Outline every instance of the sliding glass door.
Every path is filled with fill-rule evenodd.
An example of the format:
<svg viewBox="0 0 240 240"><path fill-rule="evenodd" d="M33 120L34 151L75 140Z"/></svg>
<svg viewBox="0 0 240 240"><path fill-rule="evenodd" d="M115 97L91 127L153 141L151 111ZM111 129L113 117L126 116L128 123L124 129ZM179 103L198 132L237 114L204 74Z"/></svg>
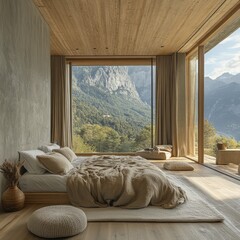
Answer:
<svg viewBox="0 0 240 240"><path fill-rule="evenodd" d="M229 148L240 148L240 43L240 29L238 29L219 43L205 54L205 76L204 81L205 85L204 96L204 142L204 149L205 159L209 162L215 163L215 160L217 148L217 143L223 143Z"/></svg>

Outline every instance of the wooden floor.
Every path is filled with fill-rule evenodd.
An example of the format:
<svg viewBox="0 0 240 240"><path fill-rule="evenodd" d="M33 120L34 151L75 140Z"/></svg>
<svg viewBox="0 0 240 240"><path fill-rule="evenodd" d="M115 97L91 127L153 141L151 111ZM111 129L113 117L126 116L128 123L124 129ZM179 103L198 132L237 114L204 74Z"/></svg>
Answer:
<svg viewBox="0 0 240 240"><path fill-rule="evenodd" d="M216 157L215 157L208 155L205 154L204 157L204 165L222 173L232 177L238 180L240 180L240 174L238 172L238 164L228 163L230 164L222 165L217 165L216 162ZM197 162L198 161L197 157L189 156L189 159L191 159Z"/></svg>
<svg viewBox="0 0 240 240"><path fill-rule="evenodd" d="M210 156L206 156L205 154L204 161L204 165L205 165L216 170L239 180L240 180L240 174L238 172L238 164L228 163L230 164L222 165L216 165L216 158Z"/></svg>
<svg viewBox="0 0 240 240"><path fill-rule="evenodd" d="M164 240L182 240L180 239L189 240L210 240L214 239L219 240L240 240L240 181L229 177L204 166L191 162L196 170L192 172L168 172L171 174L181 176L186 184L191 187L206 200L213 205L224 215L225 219L223 223L116 223L88 223L87 229L82 233L74 237L66 239L79 240ZM42 206L40 205L29 205L19 212L11 213L0 213L0 240L22 240L41 239L28 232L26 225L28 219L32 212ZM162 168L162 162L154 162L158 165Z"/></svg>

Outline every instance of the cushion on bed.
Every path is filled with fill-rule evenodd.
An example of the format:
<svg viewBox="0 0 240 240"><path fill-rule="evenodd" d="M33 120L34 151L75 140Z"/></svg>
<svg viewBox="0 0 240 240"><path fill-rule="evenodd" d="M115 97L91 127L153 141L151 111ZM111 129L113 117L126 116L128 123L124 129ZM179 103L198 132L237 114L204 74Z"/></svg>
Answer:
<svg viewBox="0 0 240 240"><path fill-rule="evenodd" d="M65 148L55 149L53 151L61 154L67 158L70 162L77 158L76 154L68 147L63 147Z"/></svg>
<svg viewBox="0 0 240 240"><path fill-rule="evenodd" d="M68 160L68 159L61 154L56 152L52 152L52 153L37 156L37 158L42 165L50 172L56 174L61 174L59 175L65 174L70 171L73 167L71 163Z"/></svg>
<svg viewBox="0 0 240 240"><path fill-rule="evenodd" d="M46 153L52 152L54 149L60 149L60 146L59 145L54 143L50 143L50 144L40 146L39 149L40 150Z"/></svg>
<svg viewBox="0 0 240 240"><path fill-rule="evenodd" d="M170 161L172 162L168 162L164 163L163 167L168 170L175 171L193 171L194 169L191 165L185 162L175 161Z"/></svg>
<svg viewBox="0 0 240 240"><path fill-rule="evenodd" d="M29 173L34 174L42 174L46 172L45 168L43 166L37 159L37 155L42 155L46 154L42 151L40 150L30 150L26 151L19 151L19 157L20 161L24 161L23 167L24 165L24 167Z"/></svg>

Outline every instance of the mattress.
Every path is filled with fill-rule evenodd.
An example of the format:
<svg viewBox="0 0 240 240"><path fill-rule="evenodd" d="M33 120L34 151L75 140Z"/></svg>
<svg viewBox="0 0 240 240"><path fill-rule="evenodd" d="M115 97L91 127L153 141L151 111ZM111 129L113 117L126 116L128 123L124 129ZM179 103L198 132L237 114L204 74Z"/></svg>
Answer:
<svg viewBox="0 0 240 240"><path fill-rule="evenodd" d="M66 192L66 185L67 175L58 175L49 173L39 174L31 174L27 172L25 174L20 177L19 183L20 189L24 192ZM78 157L77 159L72 162L73 166L77 166L79 164L85 159L88 157Z"/></svg>
<svg viewBox="0 0 240 240"><path fill-rule="evenodd" d="M62 176L49 173L41 174L42 175L31 174L27 172L20 179L19 183L20 189L24 192L66 192L66 184L67 176L65 175Z"/></svg>

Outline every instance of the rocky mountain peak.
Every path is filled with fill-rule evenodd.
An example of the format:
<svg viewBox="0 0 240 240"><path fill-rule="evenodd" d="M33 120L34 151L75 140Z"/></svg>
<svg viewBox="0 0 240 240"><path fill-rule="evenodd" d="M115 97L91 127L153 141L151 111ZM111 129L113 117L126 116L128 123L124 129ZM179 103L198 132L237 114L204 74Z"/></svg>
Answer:
<svg viewBox="0 0 240 240"><path fill-rule="evenodd" d="M209 80L211 79L205 76L205 110L204 114L207 120L213 124L216 129L218 133L221 133L221 135L231 136L240 141L240 133L239 135L240 126L239 122L240 116L240 74L233 75L229 73L225 73L220 76L214 80Z"/></svg>
<svg viewBox="0 0 240 240"><path fill-rule="evenodd" d="M81 76L81 82L86 84L90 86L94 86L99 88L111 94L125 95L126 96L133 99L140 100L140 98L135 85L131 79L128 73L128 68L123 66L98 66L100 67L89 68L89 71L86 70L84 76Z"/></svg>
<svg viewBox="0 0 240 240"><path fill-rule="evenodd" d="M223 80L231 78L233 75L227 72L224 73L215 79L218 80Z"/></svg>

